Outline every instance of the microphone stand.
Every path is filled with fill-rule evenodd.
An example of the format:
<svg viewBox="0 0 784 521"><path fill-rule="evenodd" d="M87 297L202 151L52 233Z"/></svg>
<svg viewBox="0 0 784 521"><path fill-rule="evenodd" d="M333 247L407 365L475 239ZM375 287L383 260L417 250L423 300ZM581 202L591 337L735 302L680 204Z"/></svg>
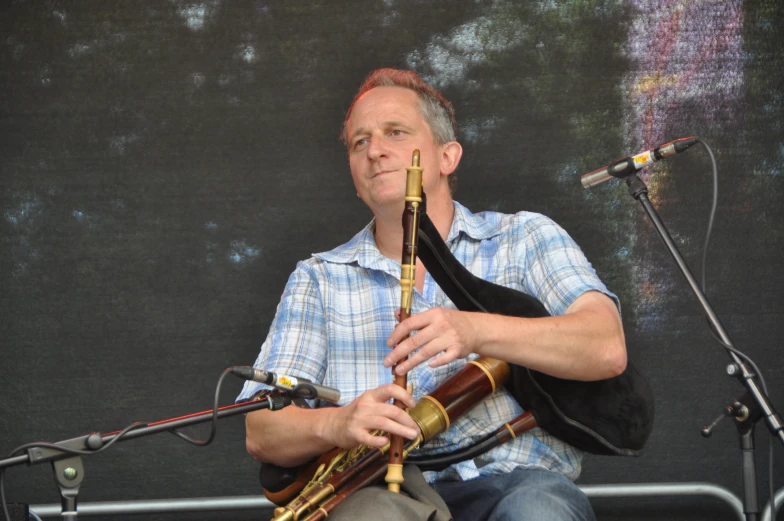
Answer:
<svg viewBox="0 0 784 521"><path fill-rule="evenodd" d="M136 427L119 436L121 430L103 434L94 433L60 441L45 447L34 447L27 449L26 454L0 460L0 470L25 463L29 465L51 462L55 476L55 481L60 489L62 506L61 519L65 521L77 521L77 499L79 488L84 476L83 454L75 454L64 449L83 451L88 455L97 452L108 443L117 438L117 442L124 441L209 421L213 418L214 409L159 421ZM244 402L218 408L217 413L218 419L262 409L278 410L291 404L293 398L286 394L274 396L268 396L263 399Z"/></svg>
<svg viewBox="0 0 784 521"><path fill-rule="evenodd" d="M759 511L758 494L754 456L754 426L763 416L772 436L777 437L784 445L784 428L778 414L774 409L769 399L757 384L756 375L749 370L743 360L726 346L734 347L730 339L700 288L648 197L647 185L634 173L625 178L631 197L639 201L703 309L710 326L723 343L732 361L727 367L727 374L736 377L748 390L740 401L735 400L732 406L728 407L726 414L735 417L740 440L740 446L742 453L742 466L744 494L744 511L747 521L757 521ZM702 433L710 436L710 428L705 428Z"/></svg>

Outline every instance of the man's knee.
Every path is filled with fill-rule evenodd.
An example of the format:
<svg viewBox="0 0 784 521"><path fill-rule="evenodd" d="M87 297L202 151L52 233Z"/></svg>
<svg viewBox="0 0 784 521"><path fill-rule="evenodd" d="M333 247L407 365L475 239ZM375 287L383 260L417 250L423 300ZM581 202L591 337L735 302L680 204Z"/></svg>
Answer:
<svg viewBox="0 0 784 521"><path fill-rule="evenodd" d="M492 521L512 520L537 520L544 519L570 521L595 521L595 517L587 497L574 483L559 473L543 470L531 470L517 469L512 474L514 478L490 517Z"/></svg>

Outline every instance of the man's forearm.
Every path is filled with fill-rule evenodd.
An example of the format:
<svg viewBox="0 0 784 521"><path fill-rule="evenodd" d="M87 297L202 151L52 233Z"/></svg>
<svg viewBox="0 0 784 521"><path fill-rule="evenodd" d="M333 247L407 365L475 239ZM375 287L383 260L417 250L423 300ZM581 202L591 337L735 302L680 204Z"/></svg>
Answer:
<svg viewBox="0 0 784 521"><path fill-rule="evenodd" d="M608 378L618 375L626 368L625 342L621 322L614 305L599 301L603 296L581 298L585 305L569 310L564 315L532 319L519 318L496 315L484 315L474 317L482 322L480 348L481 354L525 366L560 378L576 380L596 380Z"/></svg>
<svg viewBox="0 0 784 521"><path fill-rule="evenodd" d="M434 368L474 353L521 365L560 378L585 381L605 379L621 374L626 366L626 354L624 334L619 314L612 300L599 292L591 291L579 296L563 315L539 318L523 318L439 308L433 308L408 318L394 329L387 342L388 346L394 347L383 362L388 368L396 364L395 374L403 374L419 364L427 361Z"/></svg>
<svg viewBox="0 0 784 521"><path fill-rule="evenodd" d="M251 456L258 461L286 467L292 467L302 464L331 449L334 445L320 435L325 416L335 412L336 408L307 409L291 406L278 411L261 410L250 413L246 416L246 447Z"/></svg>

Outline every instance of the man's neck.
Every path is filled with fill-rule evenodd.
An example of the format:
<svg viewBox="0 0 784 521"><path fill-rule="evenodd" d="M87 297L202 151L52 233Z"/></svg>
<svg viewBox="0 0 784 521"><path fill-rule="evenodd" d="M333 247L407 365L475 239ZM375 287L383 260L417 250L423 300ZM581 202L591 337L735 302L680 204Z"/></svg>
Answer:
<svg viewBox="0 0 784 521"><path fill-rule="evenodd" d="M403 236L403 229L401 224L402 210L396 215L376 215L374 238L381 254L393 260L400 262L402 258ZM446 240L454 218L454 205L451 198L442 198L439 204L428 200L427 213L442 238Z"/></svg>

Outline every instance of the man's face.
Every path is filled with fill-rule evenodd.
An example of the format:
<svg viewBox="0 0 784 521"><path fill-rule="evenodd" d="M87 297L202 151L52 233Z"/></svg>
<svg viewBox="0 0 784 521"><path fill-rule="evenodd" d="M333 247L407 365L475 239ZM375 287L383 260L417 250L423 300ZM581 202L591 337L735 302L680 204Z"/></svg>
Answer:
<svg viewBox="0 0 784 521"><path fill-rule="evenodd" d="M415 92L401 87L376 87L363 95L354 106L347 127L350 167L354 183L359 196L375 214L383 210L397 210L401 212L405 194L406 167L411 165L413 149L419 149L421 154L420 166L424 169L423 180L425 192L429 195L437 195L438 191L446 189L448 194L447 177L440 175L441 147L435 143L429 126L420 113L418 96Z"/></svg>

